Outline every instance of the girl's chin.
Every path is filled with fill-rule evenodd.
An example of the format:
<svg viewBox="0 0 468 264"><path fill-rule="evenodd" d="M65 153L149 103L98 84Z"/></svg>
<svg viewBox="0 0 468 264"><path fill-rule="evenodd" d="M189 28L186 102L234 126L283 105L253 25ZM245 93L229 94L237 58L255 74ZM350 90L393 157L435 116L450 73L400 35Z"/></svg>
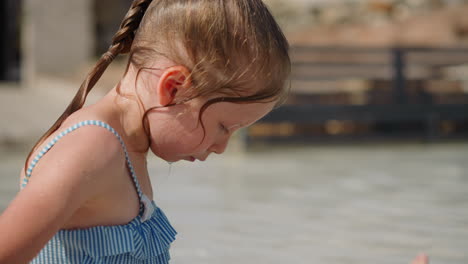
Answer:
<svg viewBox="0 0 468 264"><path fill-rule="evenodd" d="M173 163L178 161L181 159L176 159L164 156L159 153L158 153L154 151L152 151L153 154L159 158L169 163Z"/></svg>
<svg viewBox="0 0 468 264"><path fill-rule="evenodd" d="M169 163L173 163L185 160L186 161L193 162L197 160L192 156L184 157L172 158L164 157L154 154L165 161Z"/></svg>
<svg viewBox="0 0 468 264"><path fill-rule="evenodd" d="M184 155L183 156L169 155L167 156L162 153L158 153L158 152L152 149L151 148L151 152L159 158L169 163L172 163L184 160L187 161L193 162L197 160L194 156Z"/></svg>
<svg viewBox="0 0 468 264"><path fill-rule="evenodd" d="M170 161L167 162L175 162L184 160L187 161L192 162L197 161L195 160L197 159L192 156L185 156L187 157L182 157L178 159Z"/></svg>

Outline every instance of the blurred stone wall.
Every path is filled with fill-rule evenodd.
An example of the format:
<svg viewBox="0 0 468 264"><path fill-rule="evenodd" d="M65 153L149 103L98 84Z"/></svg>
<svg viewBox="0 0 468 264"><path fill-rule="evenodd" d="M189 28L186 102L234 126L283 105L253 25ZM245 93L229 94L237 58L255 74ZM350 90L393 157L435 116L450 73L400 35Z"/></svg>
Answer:
<svg viewBox="0 0 468 264"><path fill-rule="evenodd" d="M316 0L296 0L289 2L278 0L265 0L287 33L289 40L294 44L317 45L390 46L396 45L407 46L445 46L468 45L468 0L462 0L332 0L328 1Z"/></svg>
<svg viewBox="0 0 468 264"><path fill-rule="evenodd" d="M57 0L24 0L23 5L23 23L22 34L23 68L24 76L28 81L33 81L37 75L45 74L50 75L67 76L71 74L78 68L87 63L91 57L93 53L94 38L93 33L93 23L92 0L69 1Z"/></svg>
<svg viewBox="0 0 468 264"><path fill-rule="evenodd" d="M448 46L468 43L468 1L464 0L335 0L265 0L285 30L291 43L311 45L356 45L379 46L404 45ZM22 75L28 80L34 80L36 76L41 74L67 77L76 74L77 70L87 68L93 56L102 52L108 45L104 40L110 39L118 26L131 0L84 0L74 1L52 0L23 0L22 55ZM102 35L101 39L95 38Z"/></svg>

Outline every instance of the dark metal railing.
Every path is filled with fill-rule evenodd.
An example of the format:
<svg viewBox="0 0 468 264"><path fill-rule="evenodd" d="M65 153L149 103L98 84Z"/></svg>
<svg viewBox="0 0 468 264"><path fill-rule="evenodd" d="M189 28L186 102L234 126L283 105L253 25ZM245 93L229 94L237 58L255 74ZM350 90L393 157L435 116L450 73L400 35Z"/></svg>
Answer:
<svg viewBox="0 0 468 264"><path fill-rule="evenodd" d="M459 47L441 48L398 47L392 48L325 47L294 46L291 53L292 61L292 90L291 97L299 99L300 103L291 102L274 111L261 120L260 124L267 124L287 123L296 125L317 124L324 124L331 120L340 120L366 124L389 123L396 127L403 123L416 122L423 124L422 137L433 139L440 137L439 129L441 121L450 121L463 124L468 123L468 93L460 94L455 101L445 100L443 104L435 103L436 96L425 89L424 84L425 80L441 80L440 69L449 66L468 64L468 48ZM373 94L380 94L387 97L384 103L371 99L363 104L341 103L321 103L319 95L314 92L313 82L328 81L333 82L347 79L354 79L365 80L371 83L383 83L389 87L385 92L377 90L374 86L370 88ZM248 143L257 140L294 140L295 134L277 136L251 137L248 132L246 138ZM423 87L417 93L410 92L410 83L416 83ZM308 139L313 139L314 136L298 135L301 140ZM307 99L300 98L318 98L307 103Z"/></svg>

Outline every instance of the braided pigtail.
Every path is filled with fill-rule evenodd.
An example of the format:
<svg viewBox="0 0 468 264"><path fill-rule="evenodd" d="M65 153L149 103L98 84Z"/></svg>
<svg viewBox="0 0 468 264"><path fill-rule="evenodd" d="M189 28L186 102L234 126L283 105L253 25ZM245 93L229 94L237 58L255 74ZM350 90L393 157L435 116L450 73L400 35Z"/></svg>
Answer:
<svg viewBox="0 0 468 264"><path fill-rule="evenodd" d="M62 114L42 137L38 140L29 153L25 162L25 171L27 167L27 162L34 151L44 140L59 128L65 119L78 110L82 108L86 100L88 94L98 81L104 72L117 55L129 53L137 30L148 7L152 0L134 0L130 8L124 18L117 33L113 36L112 43L107 52L105 52L97 62L93 69L90 71L72 100L66 109Z"/></svg>

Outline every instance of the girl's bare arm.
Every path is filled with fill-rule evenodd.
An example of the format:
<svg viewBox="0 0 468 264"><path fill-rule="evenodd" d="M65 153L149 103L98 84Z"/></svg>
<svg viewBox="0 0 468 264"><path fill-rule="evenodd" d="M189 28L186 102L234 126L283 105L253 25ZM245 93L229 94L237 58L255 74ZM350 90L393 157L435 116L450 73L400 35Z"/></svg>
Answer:
<svg viewBox="0 0 468 264"><path fill-rule="evenodd" d="M29 182L25 188L19 192L15 198L0 217L0 263L27 263L36 256L42 248L84 202L95 196L106 187L107 175L111 175L112 168L121 167L115 164L122 161L123 155L120 144L112 134L99 127L83 127L64 137L39 161L34 170Z"/></svg>

